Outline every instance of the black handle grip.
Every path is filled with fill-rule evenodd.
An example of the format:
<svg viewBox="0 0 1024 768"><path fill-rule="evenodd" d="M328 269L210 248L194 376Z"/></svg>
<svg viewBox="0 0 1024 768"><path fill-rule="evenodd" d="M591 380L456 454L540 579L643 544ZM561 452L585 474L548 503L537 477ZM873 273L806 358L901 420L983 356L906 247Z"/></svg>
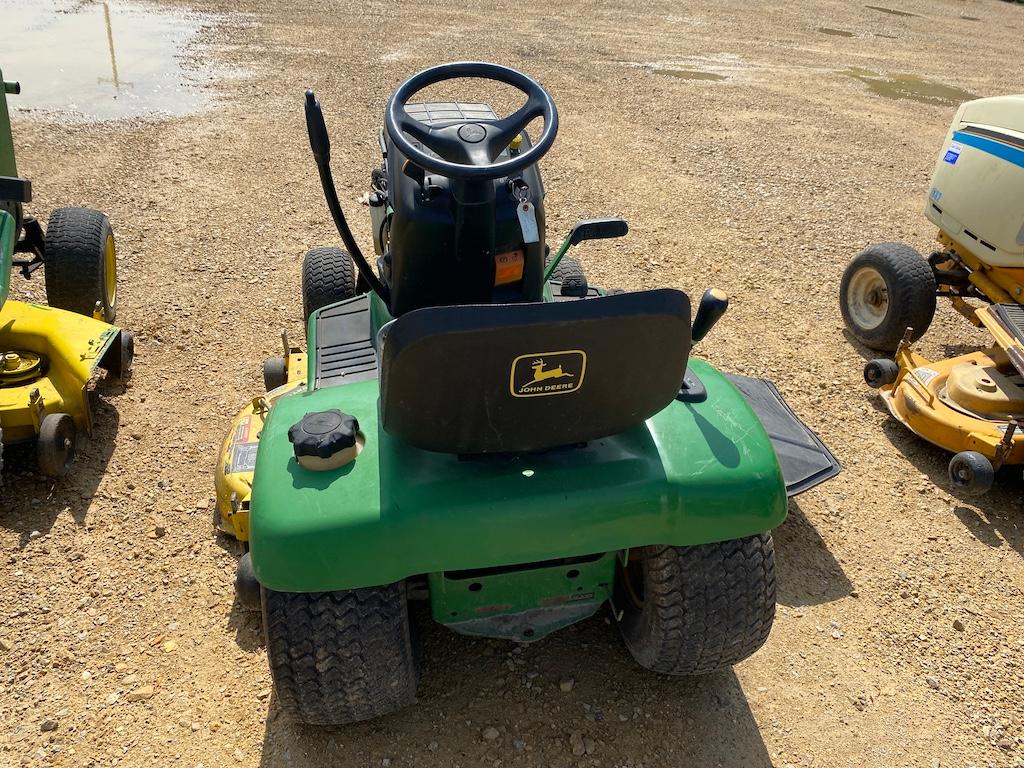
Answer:
<svg viewBox="0 0 1024 768"><path fill-rule="evenodd" d="M329 163L330 158L330 141L325 121L321 107L312 90L306 90L305 95L305 117L311 149L318 165Z"/></svg>
<svg viewBox="0 0 1024 768"><path fill-rule="evenodd" d="M624 237L628 232L628 225L626 221L620 218L603 218L578 221L569 235L569 245L574 245L586 240Z"/></svg>
<svg viewBox="0 0 1024 768"><path fill-rule="evenodd" d="M729 300L728 295L718 289L710 288L702 295L695 318L692 325L691 335L692 341L696 343L703 339L728 309Z"/></svg>

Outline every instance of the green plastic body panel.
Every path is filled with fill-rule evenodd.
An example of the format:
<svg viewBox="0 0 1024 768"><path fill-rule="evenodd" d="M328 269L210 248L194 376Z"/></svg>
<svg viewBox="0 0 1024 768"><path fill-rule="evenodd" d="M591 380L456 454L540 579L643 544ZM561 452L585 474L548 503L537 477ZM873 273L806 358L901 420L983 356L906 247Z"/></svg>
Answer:
<svg viewBox="0 0 1024 768"><path fill-rule="evenodd" d="M314 592L382 585L419 574L529 563L608 552L651 544L689 545L738 538L770 530L782 522L787 510L786 491L773 447L759 420L733 385L708 363L691 359L691 369L707 386L708 400L694 405L675 401L646 422L618 435L590 442L586 447L507 459L459 460L457 456L421 451L391 437L379 428L377 380L365 381L284 396L274 405L260 436L251 504L251 555L256 576L264 586L279 591ZM336 407L356 416L367 441L355 462L334 471L312 472L297 465L286 432L307 413Z"/></svg>
<svg viewBox="0 0 1024 768"><path fill-rule="evenodd" d="M428 575L432 615L434 620L458 632L472 635L531 642L593 614L611 597L619 552L610 552L602 555L536 564L530 566L481 570L437 572Z"/></svg>
<svg viewBox="0 0 1024 768"><path fill-rule="evenodd" d="M8 212L0 210L0 309L4 306L8 296L10 285L10 276L16 235L14 218Z"/></svg>
<svg viewBox="0 0 1024 768"><path fill-rule="evenodd" d="M6 88L0 87L0 136L0 176L17 177L17 166L16 166L12 132L7 102ZM3 84L3 74L0 70L0 84Z"/></svg>

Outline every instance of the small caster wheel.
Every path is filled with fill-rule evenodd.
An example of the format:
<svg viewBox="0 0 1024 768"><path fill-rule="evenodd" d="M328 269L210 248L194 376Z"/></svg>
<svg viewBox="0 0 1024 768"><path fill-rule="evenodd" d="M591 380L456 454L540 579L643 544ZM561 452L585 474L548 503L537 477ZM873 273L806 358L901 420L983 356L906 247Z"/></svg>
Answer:
<svg viewBox="0 0 1024 768"><path fill-rule="evenodd" d="M285 359L279 356L268 358L263 365L263 378L266 391L269 392L287 383L287 372Z"/></svg>
<svg viewBox="0 0 1024 768"><path fill-rule="evenodd" d="M882 358L878 359L872 359L865 364L863 374L865 382L873 389L877 389L895 382L899 373L899 366L895 361L887 359Z"/></svg>
<svg viewBox="0 0 1024 768"><path fill-rule="evenodd" d="M990 461L983 455L974 451L963 451L955 455L950 462L948 472L952 484L956 489L969 495L982 495L991 489L994 481L994 469Z"/></svg>
<svg viewBox="0 0 1024 768"><path fill-rule="evenodd" d="M45 416L41 424L37 444L37 461L40 472L44 475L56 478L64 476L75 457L77 438L77 429L71 416L66 413L54 413Z"/></svg>

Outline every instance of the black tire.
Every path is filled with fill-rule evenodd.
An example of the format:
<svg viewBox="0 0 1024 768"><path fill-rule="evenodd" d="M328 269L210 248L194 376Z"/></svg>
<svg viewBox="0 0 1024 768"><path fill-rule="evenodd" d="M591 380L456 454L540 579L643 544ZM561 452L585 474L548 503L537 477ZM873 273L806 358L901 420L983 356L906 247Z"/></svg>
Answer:
<svg viewBox="0 0 1024 768"><path fill-rule="evenodd" d="M114 322L117 306L116 267L113 231L107 216L98 211L84 208L59 208L51 214L44 237L44 267L48 305L91 317L98 301L101 305L103 318L107 322Z"/></svg>
<svg viewBox="0 0 1024 768"><path fill-rule="evenodd" d="M301 282L304 318L306 322L314 311L356 295L356 281L355 268L351 258L346 251L335 247L322 247L310 250L304 257Z"/></svg>
<svg viewBox="0 0 1024 768"><path fill-rule="evenodd" d="M553 272L550 279L554 281L561 281L560 294L567 296L586 296L589 288L587 279L580 263L575 259L569 256L563 256L558 265Z"/></svg>
<svg viewBox="0 0 1024 768"><path fill-rule="evenodd" d="M876 389L889 385L895 382L899 374L899 365L894 361L889 359L881 358L870 360L866 363L863 372L863 376L865 381L871 388Z"/></svg>
<svg viewBox="0 0 1024 768"><path fill-rule="evenodd" d="M895 351L907 328L914 329L910 340L917 341L927 330L935 314L937 285L931 267L922 255L908 245L890 242L871 245L850 262L843 274L840 290L840 306L843 319L850 333L868 348L888 352Z"/></svg>
<svg viewBox="0 0 1024 768"><path fill-rule="evenodd" d="M319 725L339 725L377 717L414 703L419 671L403 582L386 586L324 593L282 593L263 588L263 614L269 663L280 708L300 722Z"/></svg>
<svg viewBox="0 0 1024 768"><path fill-rule="evenodd" d="M963 451L956 454L951 460L948 467L948 474L952 485L959 491L967 495L978 496L985 494L990 490L994 482L995 471L992 464L987 457L978 452L972 451Z"/></svg>
<svg viewBox="0 0 1024 768"><path fill-rule="evenodd" d="M41 424L37 442L37 462L40 471L43 475L56 478L64 476L75 458L77 439L77 429L71 416L66 413L53 413L45 416Z"/></svg>
<svg viewBox="0 0 1024 768"><path fill-rule="evenodd" d="M282 356L277 356L266 359L263 364L263 379L266 391L269 392L287 383L287 369L285 360Z"/></svg>
<svg viewBox="0 0 1024 768"><path fill-rule="evenodd" d="M707 674L733 665L752 655L767 639L774 620L776 600L775 561L771 535L766 533L740 539L691 547L647 546L619 574L617 605L624 611L618 626L627 647L639 665L656 672L673 675Z"/></svg>

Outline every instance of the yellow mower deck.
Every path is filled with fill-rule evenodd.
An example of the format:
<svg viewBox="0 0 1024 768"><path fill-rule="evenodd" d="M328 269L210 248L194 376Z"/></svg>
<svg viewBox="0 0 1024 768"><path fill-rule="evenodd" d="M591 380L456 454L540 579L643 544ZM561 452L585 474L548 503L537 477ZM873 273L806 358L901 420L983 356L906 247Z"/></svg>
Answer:
<svg viewBox="0 0 1024 768"><path fill-rule="evenodd" d="M307 376L306 355L297 348L287 347L288 353L285 357L287 383L252 400L236 416L221 447L215 474L216 502L214 521L218 529L245 543L249 538L249 509L259 436L271 405L279 398L305 385Z"/></svg>
<svg viewBox="0 0 1024 768"><path fill-rule="evenodd" d="M86 387L104 356L119 338L120 328L89 317L49 307L8 300L0 311L0 389L0 423L5 443L14 443L32 439L38 435L41 423L46 414L62 412L70 414L79 430L90 433L93 426Z"/></svg>
<svg viewBox="0 0 1024 768"><path fill-rule="evenodd" d="M894 357L900 371L894 383L880 388L880 393L890 413L913 432L928 441L951 452L976 451L997 465L1024 464L1024 430L1013 430L1007 438L1010 423L1018 419L1024 421L1024 346L1000 319L993 305L976 310L975 315L980 323L991 332L996 343L993 348L939 361L933 361L915 353L906 342L901 344Z"/></svg>

